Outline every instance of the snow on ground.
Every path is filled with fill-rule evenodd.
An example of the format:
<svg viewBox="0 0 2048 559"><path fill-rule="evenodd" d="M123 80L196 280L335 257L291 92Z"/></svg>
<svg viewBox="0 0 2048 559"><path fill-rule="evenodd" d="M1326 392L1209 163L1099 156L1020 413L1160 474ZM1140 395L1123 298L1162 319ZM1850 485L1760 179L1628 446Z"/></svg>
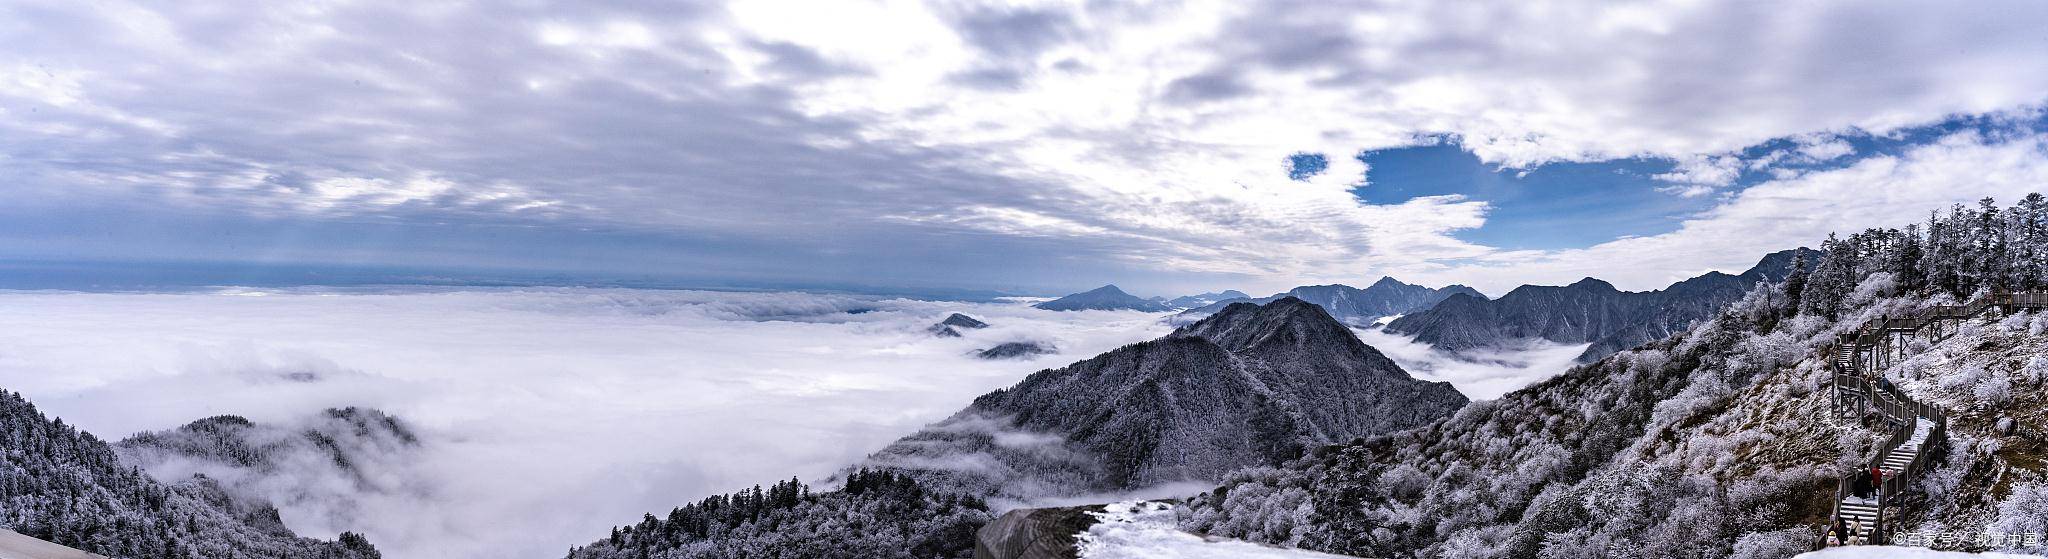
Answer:
<svg viewBox="0 0 2048 559"><path fill-rule="evenodd" d="M1847 546L1800 554L1793 559L2036 559L2042 556L1999 553L1974 553L1932 550L1927 548L1890 546Z"/></svg>
<svg viewBox="0 0 2048 559"><path fill-rule="evenodd" d="M1299 550L1269 547L1236 540L1208 539L1176 529L1176 514L1170 504L1147 501L1127 501L1110 504L1105 512L1093 514L1102 521L1080 536L1080 557L1088 559L1343 559L1341 556Z"/></svg>

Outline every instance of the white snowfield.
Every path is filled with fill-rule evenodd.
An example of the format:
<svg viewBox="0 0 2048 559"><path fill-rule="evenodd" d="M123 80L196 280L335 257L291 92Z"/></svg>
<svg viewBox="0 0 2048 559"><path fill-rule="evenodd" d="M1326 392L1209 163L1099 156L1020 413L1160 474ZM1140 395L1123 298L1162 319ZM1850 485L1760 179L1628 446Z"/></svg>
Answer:
<svg viewBox="0 0 2048 559"><path fill-rule="evenodd" d="M89 553L21 534L12 530L0 529L0 559L108 559L103 556Z"/></svg>
<svg viewBox="0 0 2048 559"><path fill-rule="evenodd" d="M1170 504L1150 501L1127 501L1107 505L1106 512L1093 514L1102 520L1080 536L1079 557L1086 559L1352 559L1344 556L1265 546L1242 541L1203 537L1181 531L1176 527L1176 517Z"/></svg>
<svg viewBox="0 0 2048 559"><path fill-rule="evenodd" d="M2042 556L1999 553L1976 553L1941 551L1918 547L1882 546L1846 546L1800 554L1793 559L2038 559Z"/></svg>

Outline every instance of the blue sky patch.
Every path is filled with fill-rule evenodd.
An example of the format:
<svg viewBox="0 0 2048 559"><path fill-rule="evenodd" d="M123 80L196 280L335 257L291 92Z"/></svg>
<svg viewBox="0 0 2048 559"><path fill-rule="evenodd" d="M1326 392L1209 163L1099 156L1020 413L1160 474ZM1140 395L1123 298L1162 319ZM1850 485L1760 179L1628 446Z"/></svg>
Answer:
<svg viewBox="0 0 2048 559"><path fill-rule="evenodd" d="M1544 250L1582 247L1631 236L1657 235L1677 230L1685 216L1710 208L1723 195L1771 180L1846 167L1866 158L1896 155L1955 133L1973 131L1989 136L2038 133L2048 129L2048 112L2021 119L1977 115L1956 117L1938 123L1876 135L1854 130L1836 134L1817 134L1773 139L1731 153L1690 163L1661 158L1630 158L1601 161L1548 163L1527 169L1501 168L1484 163L1454 137L1430 136L1427 144L1365 151L1356 156L1367 164L1366 185L1352 190L1359 199L1372 204L1397 204L1421 196L1460 195L1492 205L1485 226L1457 234L1461 239L1502 248ZM1688 173L1688 164L1705 171Z"/></svg>
<svg viewBox="0 0 2048 559"><path fill-rule="evenodd" d="M1478 157L1454 141L1431 145L1372 150L1358 156L1368 165L1367 184L1352 191L1362 200L1376 204L1397 204L1416 197L1456 194L1492 204L1486 226L1459 234L1468 241L1511 249L1551 249L1587 246L1629 235L1651 235L1670 231L1677 226L1674 216L1704 209L1712 203L1711 197L1684 198L1657 190L1663 183L1651 177L1672 170L1672 162L1632 159L1587 163L1551 163L1527 170L1498 168L1481 162Z"/></svg>
<svg viewBox="0 0 2048 559"><path fill-rule="evenodd" d="M1288 176L1291 180L1302 181L1322 173L1328 168L1328 158L1322 153L1298 152L1287 157Z"/></svg>

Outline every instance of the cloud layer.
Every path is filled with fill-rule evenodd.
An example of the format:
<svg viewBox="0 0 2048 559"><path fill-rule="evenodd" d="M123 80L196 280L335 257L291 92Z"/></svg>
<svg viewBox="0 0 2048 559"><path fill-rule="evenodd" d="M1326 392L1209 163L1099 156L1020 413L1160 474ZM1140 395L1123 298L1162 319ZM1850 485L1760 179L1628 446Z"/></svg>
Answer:
<svg viewBox="0 0 2048 559"><path fill-rule="evenodd" d="M422 445L405 458L380 466L405 489L366 492L349 503L322 502L315 490L284 506L284 518L300 531L363 531L392 557L545 557L601 536L608 527L705 496L795 476L816 481L920 426L947 416L981 393L1013 383L1031 371L1165 333L1155 316L1137 313L1037 311L1018 304L941 303L809 294L564 289L456 291L241 291L181 294L0 293L0 386L23 392L51 414L107 438L173 427L201 417L236 413L261 423L294 425L325 407L366 406L386 410L418 430ZM1025 361L984 361L967 355L975 349L1014 339L1050 340L1068 353ZM923 329L952 312L966 312L993 325L960 338L936 338Z"/></svg>
<svg viewBox="0 0 2048 559"><path fill-rule="evenodd" d="M1348 2L960 3L774 1L661 7L574 5L483 6L345 2L296 5L25 2L0 9L0 168L11 178L0 251L17 257L164 257L335 262L404 262L672 272L714 270L728 277L831 277L888 283L921 277L972 285L1077 286L1083 276L1136 275L1148 285L1224 284L1272 291L1298 283L1393 274L1479 274L1467 261L1536 275L1594 266L1627 288L1696 270L1699 262L1614 264L1576 252L1526 254L1470 243L1457 233L1485 225L1488 204L1452 195L1392 204L1364 204L1352 193L1365 169L1349 153L1449 136L1498 166L1652 156L1679 163L1664 179L1670 196L1735 196L1685 226L1745 227L1747 214L1806 221L1810 204L1760 205L1769 196L1730 191L1735 152L1777 138L1813 137L1802 158L1841 158L1831 133L1885 133L1961 115L1998 114L2043 102L2048 73L2030 71L2048 51L2038 38L2048 7L2027 1L1956 7L1908 2L1708 3L1527 2L1487 6L1421 1ZM1903 170L1901 177L1966 198L2001 189L1955 175ZM1330 168L1301 182L1286 177L1289 155L1327 153ZM1736 247L1711 245L1676 253L1707 260ZM1819 208L1832 217L1864 215L1852 204ZM1801 182L1814 191L1864 175ZM1936 160L1890 156L1902 169Z"/></svg>
<svg viewBox="0 0 2048 559"><path fill-rule="evenodd" d="M1412 376L1421 380L1448 382L1469 398L1475 400L1488 400L1560 374L1570 369L1589 344L1564 345L1537 339L1524 340L1521 347L1475 351L1454 354L1438 350L1409 336L1387 332L1376 326L1369 328L1354 328L1353 332L1363 341L1391 358Z"/></svg>

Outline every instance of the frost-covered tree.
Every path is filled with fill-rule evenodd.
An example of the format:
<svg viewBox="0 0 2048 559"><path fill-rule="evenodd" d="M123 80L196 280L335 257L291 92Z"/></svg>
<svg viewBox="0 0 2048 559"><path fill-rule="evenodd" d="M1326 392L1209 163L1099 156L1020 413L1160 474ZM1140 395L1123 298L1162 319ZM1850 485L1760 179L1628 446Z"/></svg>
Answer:
<svg viewBox="0 0 2048 559"><path fill-rule="evenodd" d="M0 496L0 527L93 553L123 559L204 558L245 559L374 559L380 555L360 534L343 533L337 542L295 537L279 520L275 509L235 500L220 484L201 476L168 486L122 462L112 447L93 435L42 414L20 394L0 391Z"/></svg>
<svg viewBox="0 0 2048 559"><path fill-rule="evenodd" d="M944 559L972 557L974 532L992 518L986 504L976 497L932 492L909 476L883 470L859 469L848 476L842 489L816 494L795 478L764 488L758 486L726 495L716 495L673 509L665 517L647 514L637 523L614 528L607 538L569 551L570 559L672 559L780 557L814 559Z"/></svg>
<svg viewBox="0 0 2048 559"><path fill-rule="evenodd" d="M1791 265L1785 280L1783 289L1786 300L1795 302L1787 307L1795 312L1798 307L1796 303L1800 298L1809 280L1811 273L1806 251L1795 251Z"/></svg>
<svg viewBox="0 0 2048 559"><path fill-rule="evenodd" d="M1837 421L1824 393L1825 368L1812 352L1849 326L1931 304L1949 304L1987 289L2048 289L2028 274L2025 202L2016 209L1957 206L1932 215L1924 228L1876 229L1831 236L1794 297L1792 282L1762 285L1711 319L1671 338L1623 352L1490 401L1474 403L1446 420L1410 432L1317 449L1285 466L1233 474L1221 489L1190 499L1185 529L1362 556L1423 557L1789 557L1811 546L1816 522L1829 514L1836 477L1875 458L1884 433ZM1986 517L2034 531L2048 497L2016 488L2010 497L1984 492L2003 474L2038 483L2037 455L2000 454L1991 419L2004 415L2038 419L2045 403L2037 385L2048 372L2048 342L2039 341L2033 316L1967 322L1948 340L1911 342L1916 356L1886 373L1916 397L1957 410L1949 430L1955 459L1920 481L1925 501L1897 520L1904 526L1951 531L1982 528ZM1305 521L1271 514L1292 488L1307 492L1313 509Z"/></svg>
<svg viewBox="0 0 2048 559"><path fill-rule="evenodd" d="M1831 234L1823 246L1826 252L1803 283L1787 282L1786 294L1800 301L1799 311L1834 319L1856 287L1872 274L1889 273L1899 291L1910 293L1946 293L1962 299L1983 290L2024 290L2048 288L2048 198L2032 193L2010 208L2001 208L1991 198L1982 199L1974 208L1953 204L1946 213L1933 211L1924 227L1910 226L1903 229L1872 229L1842 237Z"/></svg>

